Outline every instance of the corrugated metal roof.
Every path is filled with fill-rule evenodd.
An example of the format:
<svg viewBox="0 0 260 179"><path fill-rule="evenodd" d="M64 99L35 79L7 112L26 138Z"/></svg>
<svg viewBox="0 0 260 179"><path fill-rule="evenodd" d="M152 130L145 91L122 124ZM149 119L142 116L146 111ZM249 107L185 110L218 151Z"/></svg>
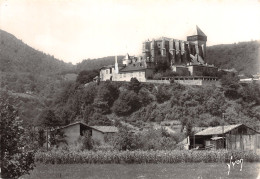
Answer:
<svg viewBox="0 0 260 179"><path fill-rule="evenodd" d="M223 133L223 126L218 126L214 127L210 127L202 131L195 134L195 136L199 136L214 135L218 135ZM235 125L228 125L224 126L224 133L226 133L244 124L237 124Z"/></svg>
<svg viewBox="0 0 260 179"><path fill-rule="evenodd" d="M114 126L91 126L91 128L93 128L104 133L117 133L118 132L118 128Z"/></svg>

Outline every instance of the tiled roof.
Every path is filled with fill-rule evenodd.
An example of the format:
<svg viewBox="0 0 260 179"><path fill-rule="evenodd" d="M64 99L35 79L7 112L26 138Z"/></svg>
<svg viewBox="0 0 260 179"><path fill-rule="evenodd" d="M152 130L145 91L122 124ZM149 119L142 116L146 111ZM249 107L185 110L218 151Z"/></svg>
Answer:
<svg viewBox="0 0 260 179"><path fill-rule="evenodd" d="M195 136L199 136L214 135L218 135L223 133L223 126L218 126L214 127L210 127L202 131L195 134ZM228 125L224 126L224 133L226 133L244 124L237 124L235 125Z"/></svg>
<svg viewBox="0 0 260 179"><path fill-rule="evenodd" d="M116 66L114 65L106 65L108 66L104 66L99 69L113 68Z"/></svg>
<svg viewBox="0 0 260 179"><path fill-rule="evenodd" d="M108 66L104 66L100 68L100 70L103 69L115 68L115 65L106 65ZM119 69L120 68L122 68L126 65L122 64L118 64Z"/></svg>
<svg viewBox="0 0 260 179"><path fill-rule="evenodd" d="M91 126L91 128L93 128L104 133L117 133L118 132L118 128L114 126Z"/></svg>
<svg viewBox="0 0 260 179"><path fill-rule="evenodd" d="M128 65L130 66L126 66L125 68L120 69L120 72L137 71L139 71L147 69L143 66L136 66Z"/></svg>

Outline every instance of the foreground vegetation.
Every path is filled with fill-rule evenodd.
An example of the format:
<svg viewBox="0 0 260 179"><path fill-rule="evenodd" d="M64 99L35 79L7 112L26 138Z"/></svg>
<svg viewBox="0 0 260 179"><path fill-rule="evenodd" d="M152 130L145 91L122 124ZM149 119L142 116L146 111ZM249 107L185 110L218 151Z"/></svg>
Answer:
<svg viewBox="0 0 260 179"><path fill-rule="evenodd" d="M240 165L235 166L235 168L231 170L230 175L227 174L228 169L226 163L178 163L176 164L131 164L127 165L121 164L78 164L61 164L55 165L49 164L45 165L41 164L37 164L37 166L30 175L26 175L21 178L27 179L44 178L58 179L62 178L75 179L89 178L94 179L106 179L110 178L117 179L131 179L135 178L154 179L167 179L172 178L176 179L180 178L189 179L220 179L218 178L227 179L257 179L260 168L259 163L243 163L243 169L240 173Z"/></svg>
<svg viewBox="0 0 260 179"><path fill-rule="evenodd" d="M203 162L207 163L214 162L229 162L231 155L237 160L242 158L246 162L260 162L260 157L256 154L252 152L244 151L229 151L225 150L207 151L188 151L184 150L162 151L125 151L92 151L72 152L63 150L61 151L37 152L35 158L36 162L47 164L75 164L79 163L98 164L109 164L113 163L116 164L125 163L129 164L152 163L190 163Z"/></svg>

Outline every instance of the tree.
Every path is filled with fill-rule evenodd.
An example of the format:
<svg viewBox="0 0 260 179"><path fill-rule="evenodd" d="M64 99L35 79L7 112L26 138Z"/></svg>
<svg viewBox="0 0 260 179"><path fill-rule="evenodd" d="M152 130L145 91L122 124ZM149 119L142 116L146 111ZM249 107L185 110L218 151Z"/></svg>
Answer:
<svg viewBox="0 0 260 179"><path fill-rule="evenodd" d="M94 105L97 112L102 112L102 114L106 114L110 112L110 106L111 108L114 102L118 97L119 93L119 91L116 85L110 82L111 81L107 81L99 85L99 88L97 94L97 96L94 101Z"/></svg>
<svg viewBox="0 0 260 179"><path fill-rule="evenodd" d="M119 97L115 102L113 106L113 110L117 115L121 116L130 114L140 108L141 105L140 100L138 96L135 92L131 91L124 91L123 93L122 91Z"/></svg>
<svg viewBox="0 0 260 179"><path fill-rule="evenodd" d="M88 124L93 126L95 125L110 126L112 125L112 123L106 116L99 113L94 113L93 115L88 122Z"/></svg>
<svg viewBox="0 0 260 179"><path fill-rule="evenodd" d="M59 126L59 121L56 116L53 110L49 109L44 111L43 111L42 115L42 119L41 124L45 127L51 128L54 127Z"/></svg>
<svg viewBox="0 0 260 179"><path fill-rule="evenodd" d="M76 82L80 83L81 84L85 84L90 82L94 80L92 79L100 74L99 73L98 70L94 70L86 71L88 70L84 70L80 72L76 80Z"/></svg>
<svg viewBox="0 0 260 179"><path fill-rule="evenodd" d="M129 85L129 90L133 90L134 92L138 93L141 88L141 83L135 78L131 78Z"/></svg>
<svg viewBox="0 0 260 179"><path fill-rule="evenodd" d="M34 151L31 151L28 147L26 150L25 146L28 146L29 141L24 129L21 124L22 122L18 116L18 112L10 102L9 102L8 98L1 97L8 94L0 95L0 132L1 154L1 172L2 178L18 178L24 174L28 174L30 170L34 169Z"/></svg>
<svg viewBox="0 0 260 179"><path fill-rule="evenodd" d="M231 99L237 99L241 96L240 95L238 92L239 86L240 88L239 82L239 78L235 75L237 74L232 73L228 73L228 74L222 76L220 80L222 87L223 87L225 96Z"/></svg>
<svg viewBox="0 0 260 179"><path fill-rule="evenodd" d="M161 86L159 86L155 93L156 98L158 103L162 103L170 99L171 98L171 94L167 91L167 89Z"/></svg>
<svg viewBox="0 0 260 179"><path fill-rule="evenodd" d="M136 142L139 140L135 140L135 137L133 133L126 128L124 127L119 129L119 132L115 140L114 145L116 149L121 150L132 150L136 149Z"/></svg>

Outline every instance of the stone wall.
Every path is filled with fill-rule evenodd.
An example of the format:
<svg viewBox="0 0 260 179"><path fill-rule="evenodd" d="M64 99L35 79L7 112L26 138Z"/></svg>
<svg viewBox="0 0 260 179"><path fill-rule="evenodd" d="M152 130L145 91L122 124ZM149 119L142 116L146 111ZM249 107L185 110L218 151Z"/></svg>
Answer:
<svg viewBox="0 0 260 179"><path fill-rule="evenodd" d="M178 83L184 85L191 85L206 86L214 85L218 86L220 84L218 80L208 80L198 79L194 80L191 79L187 80L174 80L175 83ZM151 83L164 84L170 84L170 80L146 80L147 83Z"/></svg>
<svg viewBox="0 0 260 179"><path fill-rule="evenodd" d="M115 81L124 81L128 82L132 79L130 78L135 78L140 82L145 82L146 80L145 71L131 71L133 72L121 73L113 73L112 80Z"/></svg>

